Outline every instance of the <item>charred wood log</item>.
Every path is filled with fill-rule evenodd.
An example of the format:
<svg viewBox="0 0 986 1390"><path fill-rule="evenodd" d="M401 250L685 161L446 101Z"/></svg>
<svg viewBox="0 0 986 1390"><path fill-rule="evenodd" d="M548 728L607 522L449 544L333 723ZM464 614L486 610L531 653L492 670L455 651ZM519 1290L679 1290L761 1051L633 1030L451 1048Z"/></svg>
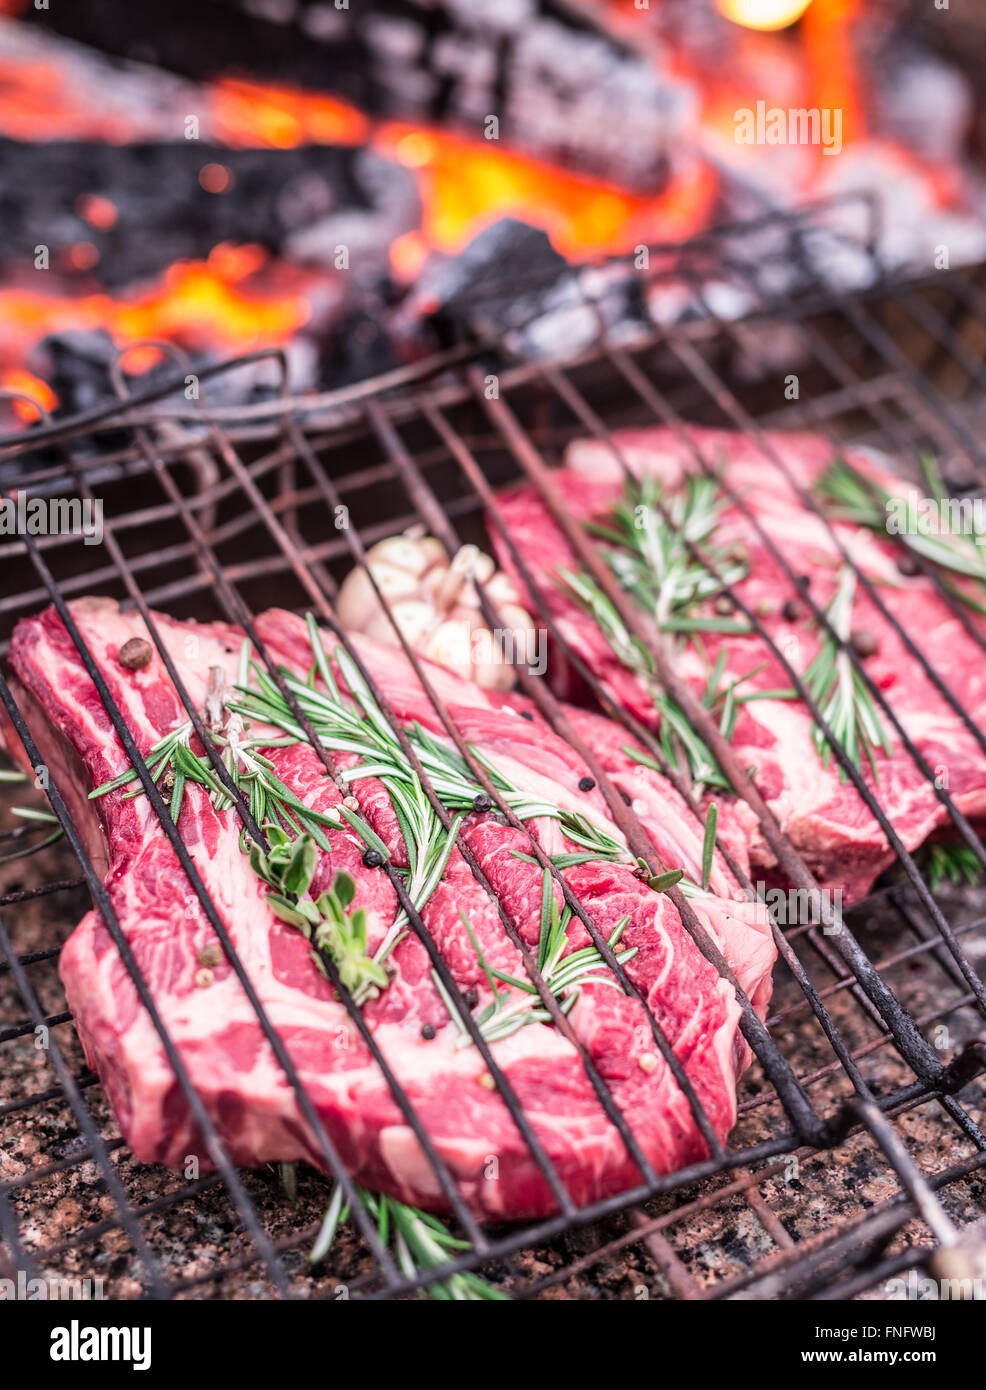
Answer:
<svg viewBox="0 0 986 1390"><path fill-rule="evenodd" d="M690 109L690 92L652 52L647 59L598 26L588 11L554 0L374 0L304 0L144 0L137 8L128 0L102 0L99 6L58 6L26 14L33 22L112 54L160 66L200 81L235 73L261 82L339 94L370 115L447 124L642 191L659 189L666 176L668 154Z"/></svg>
<svg viewBox="0 0 986 1390"><path fill-rule="evenodd" d="M10 262L33 262L38 247L48 247L50 266L64 272L94 273L102 285L121 286L154 276L176 261L203 258L219 243L257 243L285 260L327 266L338 265L340 248L345 248L345 268L380 270L394 238L418 226L421 214L416 182L409 172L367 149L319 146L283 150L223 148L196 141L122 146L70 141L34 146L0 138L0 259ZM81 258L72 252L80 243L91 249Z"/></svg>

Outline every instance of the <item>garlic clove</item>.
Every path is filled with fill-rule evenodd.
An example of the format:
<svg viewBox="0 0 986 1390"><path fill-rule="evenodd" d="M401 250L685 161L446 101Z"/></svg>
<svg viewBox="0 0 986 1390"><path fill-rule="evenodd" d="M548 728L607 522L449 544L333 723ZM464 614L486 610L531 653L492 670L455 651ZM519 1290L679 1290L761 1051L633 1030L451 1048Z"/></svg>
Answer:
<svg viewBox="0 0 986 1390"><path fill-rule="evenodd" d="M495 662L480 662L473 665L472 670L472 680L481 687L485 689L506 692L512 688L515 682L515 672L512 666L502 661Z"/></svg>
<svg viewBox="0 0 986 1390"><path fill-rule="evenodd" d="M434 561L432 549L426 538L417 539L401 536L396 536L382 540L374 545L367 553L367 561L373 568L375 574L380 566L389 566L406 572L411 576L420 577ZM440 552L445 554L439 542L433 540L431 545L438 545Z"/></svg>
<svg viewBox="0 0 986 1390"><path fill-rule="evenodd" d="M515 585L511 577L501 570L494 575L484 587L487 594L496 606L511 604L517 605L519 601L519 596Z"/></svg>
<svg viewBox="0 0 986 1390"><path fill-rule="evenodd" d="M424 600L416 598L405 598L396 601L390 605L394 619L408 644L416 650L424 637L434 624L435 616L432 605ZM378 610L363 629L366 635L388 645L398 646L400 641L384 610Z"/></svg>
<svg viewBox="0 0 986 1390"><path fill-rule="evenodd" d="M428 637L423 645L423 655L469 680L471 673L471 635L469 625L458 620L446 619L440 623Z"/></svg>

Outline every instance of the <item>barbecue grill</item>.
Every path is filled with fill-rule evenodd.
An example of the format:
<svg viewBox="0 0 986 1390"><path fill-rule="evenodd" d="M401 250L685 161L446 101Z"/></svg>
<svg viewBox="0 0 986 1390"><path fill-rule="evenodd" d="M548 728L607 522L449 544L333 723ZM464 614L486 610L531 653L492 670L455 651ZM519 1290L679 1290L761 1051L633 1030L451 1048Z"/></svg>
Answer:
<svg viewBox="0 0 986 1390"><path fill-rule="evenodd" d="M766 1028L746 1003L743 1028L757 1061L740 1083L740 1120L727 1145L719 1144L685 1075L676 1073L708 1142L709 1157L667 1177L652 1172L601 1078L590 1078L641 1172L633 1191L577 1208L558 1182L484 1040L475 1039L557 1202L555 1217L483 1230L470 1215L395 1082L396 1098L431 1160L467 1245L442 1265L409 1274L382 1242L258 1000L253 1005L316 1136L324 1162L352 1203L353 1219L322 1264L307 1265L330 1187L319 1173L237 1172L193 1091L131 955L56 777L44 789L65 839L8 869L0 899L2 1029L0 1264L53 1278L105 1278L108 1296L299 1296L399 1298L473 1269L514 1297L841 1298L888 1295L889 1281L922 1269L941 1279L985 1277L982 1104L986 1069L985 900L975 887L931 886L920 855L907 854L841 745L835 755L889 836L900 864L863 903L814 923L774 924L781 962ZM143 391L117 369L115 399L70 419L49 419L0 441L3 490L27 478L33 495L103 499L103 547L66 535L7 539L0 626L4 654L14 622L51 602L74 640L207 917L246 987L250 982L71 616L67 602L85 593L107 594L139 609L165 662L150 610L241 623L265 661L252 614L273 603L317 615L359 661L334 623L333 602L342 577L374 541L418 523L454 551L497 526L496 489L526 477L554 510L551 469L569 439L589 434L609 443L620 426L694 422L738 429L762 450L764 487L781 467L763 431L809 427L833 441L886 448L905 470L932 448L954 490L972 494L986 470L981 434L986 266L888 278L868 241L849 244L818 209L714 229L683 247L651 247L647 267L615 266L640 278L640 304L657 304L662 286L687 286L694 307L682 321L611 335L600 302L614 263L577 278L585 312L599 314L596 340L574 360L517 361L510 351L523 323L492 336L465 335L437 357L335 392L293 398L280 355L281 389L251 403L231 389L264 353L201 368L194 400L183 389L189 368L172 347L167 376ZM126 1153L94 1075L86 1070L55 972L58 949L89 895L104 916L202 1129L215 1172L189 1175L139 1167ZM791 883L811 890L812 874L775 825L705 709L676 686L675 697L757 816ZM660 744L613 704L555 629L521 554L514 559L529 581L528 605L603 707L661 760ZM662 872L646 834L586 748L580 747L632 849ZM557 518L633 633L638 618L575 525ZM512 818L408 650L443 723L501 813ZM395 874L394 885L461 1015L470 1012ZM555 728L564 717L545 679L520 667L519 683ZM0 698L32 767L41 761L23 712L0 674ZM744 289L743 317L724 317L709 289L711 270ZM986 868L986 846L937 785L957 836ZM847 292L831 268L843 253L869 268L862 287ZM533 842L609 963L620 970L592 921ZM3 832L8 849L48 836L48 825ZM685 925L722 973L727 966L686 910ZM902 633L916 662L926 668L919 631ZM798 273L777 293L780 262ZM334 979L357 1028L360 1011ZM959 713L943 675L928 672ZM178 688L200 735L202 718ZM656 1045L671 1054L652 1016Z"/></svg>

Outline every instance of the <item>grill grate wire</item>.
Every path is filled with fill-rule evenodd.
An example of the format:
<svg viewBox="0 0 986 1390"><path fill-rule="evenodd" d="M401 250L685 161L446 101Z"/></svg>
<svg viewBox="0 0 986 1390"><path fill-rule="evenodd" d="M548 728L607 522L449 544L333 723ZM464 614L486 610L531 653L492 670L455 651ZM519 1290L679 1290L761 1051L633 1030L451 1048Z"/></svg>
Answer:
<svg viewBox="0 0 986 1390"><path fill-rule="evenodd" d="M986 995L960 941L976 924L953 929L910 854L893 844L927 920L907 906L916 945L874 964L846 927L824 938L813 928L773 931L779 948L805 998L790 1008L813 1013L835 1059L800 1074L745 1003L744 1029L771 1086L744 1109L780 1106L787 1126L741 1149L723 1150L651 1012L648 1022L709 1141L710 1158L664 1178L652 1173L605 1083L579 1048L593 1087L640 1169L641 1183L631 1192L577 1210L558 1180L477 1028L473 1038L559 1204L559 1215L503 1234L484 1233L471 1217L367 1030L361 1028L473 1247L420 1280L402 1277L375 1231L262 1006L66 606L66 597L111 583L138 608L162 657L169 661L148 606L205 596L245 629L275 681L279 676L258 638L244 589L262 574L289 578L360 665L332 615L335 580L326 566L347 557L359 564L373 540L420 520L454 553L462 539L453 522L472 525L484 505L496 519L494 487L480 458L494 448L553 502L546 454L522 419L563 410L579 432L592 432L620 453L604 417L616 388L631 395L636 411L681 433L685 416L640 364L646 352L671 354L692 394L688 411L713 409L762 448L766 468L780 466L755 419L702 350L712 337L742 345L741 327L713 314L695 283L702 316L695 324L658 329L644 347L601 341L576 364L519 366L500 374L500 399L486 401L478 354L456 349L428 368L345 393L330 424L302 425L286 404L285 378L269 451L245 462L257 427L242 435L201 399L195 449L212 463L189 496L171 472L188 467L188 441L160 443L155 431L162 409L115 377L118 403L7 441L13 453L48 445L39 477L53 487L69 479L82 497L115 473L154 477L166 500L112 517L105 528L110 565L60 581L45 560L67 538L26 539L19 545L36 585L0 600L0 619L54 603L94 681L188 878L238 975L318 1140L326 1166L343 1184L376 1265L362 1283L368 1297L397 1297L460 1269L480 1267L614 1214L630 1212L648 1197L685 1191L703 1177L735 1175L723 1188L656 1218L640 1212L617 1245L642 1243L679 1296L724 1296L796 1277L819 1289L870 1287L888 1271L926 1258L926 1249L882 1258L883 1247L917 1211L940 1247L960 1238L934 1193L986 1165L986 1138L955 1096L986 1064L981 1044L944 1063L923 1037L928 1018L913 1019L883 977L887 967L916 956L942 957L962 995L942 1006L943 1017L970 1003L986 1014ZM291 1293L281 1256L293 1242L272 1242L194 1091L138 972L101 883L56 786L48 796L202 1127L217 1173L156 1203L129 1206L102 1138L82 1097L95 1078L73 1076L56 1050L50 1059L63 1092L87 1144L71 1161L95 1160L143 1267L149 1293L185 1291L258 1260L282 1296ZM851 370L811 321L805 300L772 301L758 286L755 266L730 249L729 263L756 294L754 320L792 325L852 408L866 412L878 432L900 446L913 422L979 467L984 461L969 428L953 405L928 384L879 322L868 295L821 294L825 312L853 331L879 363L877 383ZM857 1225L807 1246L793 1240L757 1191L778 1155L830 1148L861 1132L871 1135L900 1181L901 1195ZM253 1244L253 1253L203 1277L167 1282L139 1224L147 1214L222 1182ZM707 1288L696 1282L662 1232L721 1197L721 1192L742 1195L779 1250L769 1266ZM976 1148L972 1157L926 1179L887 1121L931 1099ZM387 481L403 488L407 511L316 544L306 544L300 519L313 501L333 510L369 485ZM693 723L762 818L786 869L799 887L815 882L729 755L706 711L671 685ZM949 360L982 373L952 326L907 283L893 297ZM586 748L569 731L633 849L662 871L645 831ZM18 957L0 925L7 969L28 1011L26 1027L67 1022L67 1014L44 1015L25 972L49 952ZM824 1002L850 990L879 1024L879 1037L853 1048ZM867 1053L890 1046L900 1054L915 1079L876 1097L858 1064ZM11 1196L62 1166L57 1162L0 1187L0 1227L19 1265L32 1262L19 1237ZM532 580L531 605L604 706L658 757L654 737L616 709L556 632ZM517 823L472 757L413 653L406 650L438 715L501 813ZM471 1016L437 948L394 873L394 887L461 1014ZM531 852L554 876L612 968L629 984L597 928L562 876L531 839ZM180 523L178 541L129 557L121 539L165 523ZM382 450L383 463L341 472L322 461L360 440ZM523 670L520 683L552 726L564 730L564 715L545 683ZM833 1111L810 1099L817 1083L844 1074L858 1099ZM93 427L126 421L136 444L92 455ZM219 556L247 539L260 520L271 551L262 559L227 563ZM8 685L0 677L0 697L33 766L41 759ZM978 316L983 302L976 285L958 273L946 282L964 312ZM820 988L793 947L800 934L837 978ZM686 928L721 973L729 971L684 901L678 903ZM440 499L426 475L447 462L458 472L458 494ZM236 792L185 691L175 684L220 777ZM986 850L945 793L941 798L960 834L985 864ZM585 564L599 567L586 538L554 508ZM142 577L174 565L185 568L182 579L142 586ZM833 418L817 397L800 411L817 426ZM632 632L640 620L615 588L609 595ZM853 780L886 831L893 829L864 783ZM531 1296L570 1274L579 1261L548 1281L534 1281L520 1291ZM547 1005L550 995L528 951L524 964ZM595 371L597 408L574 378ZM63 1246L96 1241L101 1227L62 1241ZM339 994L359 1028L360 1012L336 978ZM238 809L253 837L263 838L237 794ZM14 907L32 894L17 892L0 899L0 908ZM699 274L682 255L669 274ZM338 776L332 759L312 740L329 776ZM505 930L522 946L516 927L497 903ZM495 901L477 863L466 853L470 869ZM237 367L234 361L201 374L206 378ZM495 625L496 611L483 595L485 616ZM362 670L385 714L387 702ZM435 812L450 823L430 786ZM583 1260L602 1259L613 1241Z"/></svg>

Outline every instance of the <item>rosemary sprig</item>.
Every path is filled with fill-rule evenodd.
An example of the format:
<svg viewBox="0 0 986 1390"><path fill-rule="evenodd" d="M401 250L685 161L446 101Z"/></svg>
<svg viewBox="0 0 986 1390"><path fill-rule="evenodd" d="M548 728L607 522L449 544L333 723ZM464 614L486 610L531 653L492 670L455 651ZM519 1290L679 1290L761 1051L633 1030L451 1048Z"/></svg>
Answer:
<svg viewBox="0 0 986 1390"><path fill-rule="evenodd" d="M657 684L653 659L643 643L629 632L616 608L592 578L560 567L559 574L570 594L596 622L621 664L636 674L647 687L656 712L660 716L658 734L666 761L690 779L697 793L707 786L731 791L731 783L709 746L693 728L679 703ZM718 712L720 731L731 740L740 703L770 695L774 698L791 698L794 692L753 692L738 694L739 687L763 669L762 665L723 685L727 652L722 648L708 678L702 702L710 712ZM626 747L626 751L634 760L661 772L659 764L638 750ZM718 628L732 632L736 628Z"/></svg>
<svg viewBox="0 0 986 1390"><path fill-rule="evenodd" d="M361 1188L358 1195L376 1222L381 1244L394 1248L399 1267L407 1279L415 1279L423 1272L439 1268L463 1252L471 1248L469 1242L455 1237L437 1217L388 1196L375 1194ZM428 1285L425 1290L428 1297L440 1301L509 1301L509 1296L470 1271L462 1271ZM349 1219L350 1209L340 1185L335 1184L320 1231L309 1257L313 1265L321 1262L330 1251L340 1226Z"/></svg>
<svg viewBox="0 0 986 1390"><path fill-rule="evenodd" d="M567 1015L574 1006L582 987L588 984L600 984L620 990L620 984L610 976L604 959L594 944L565 955L572 912L568 905L560 910L553 894L551 874L545 869L542 878L542 895L537 967L546 988L557 999L562 1013ZM491 1044L510 1036L526 1025L536 1022L552 1023L552 1016L542 1004L537 988L531 981L512 976L489 965L466 916L460 910L460 916L493 996L474 1019L484 1039ZM472 1038L460 1013L437 973L433 971L433 980L460 1035L458 1046L470 1046ZM626 915L616 925L606 942L621 964L633 958L638 948L615 952L629 919Z"/></svg>
<svg viewBox="0 0 986 1390"><path fill-rule="evenodd" d="M889 534L888 519L892 508L907 509L907 495L889 492L874 480L868 479L844 459L836 458L816 482L816 492L832 519L852 522L885 536ZM953 531L923 532L915 529L906 535L906 545L941 570L978 581L986 590L986 552L983 547L984 536L974 532L970 537ZM948 503L950 499L937 465L930 455L922 455L921 466L929 491L938 503ZM980 614L986 615L986 606L976 600L961 587L942 576L942 581L954 596Z"/></svg>
<svg viewBox="0 0 986 1390"><path fill-rule="evenodd" d="M291 827L296 834L308 833L324 851L330 850L322 826L339 826L338 818L309 809L276 774L273 763L258 751L260 747L271 747L271 739L244 739L242 720L230 720L224 732L212 732L213 740L222 751L223 760L257 824L272 823L280 827ZM207 756L193 754L189 745L193 727L190 722L159 740L144 757L155 785L164 777L172 820L177 826L187 784L193 783L208 789L216 811L223 811L234 804L229 792L216 775ZM96 799L129 784L137 778L136 770L131 768L89 793L89 799ZM138 786L126 796L135 797L144 794L143 786ZM241 833L241 847L246 851L248 847L245 828Z"/></svg>
<svg viewBox="0 0 986 1390"><path fill-rule="evenodd" d="M308 630L315 663L306 682L283 670L283 681L321 745L333 751L354 754L360 761L340 774L347 783L371 776L381 779L391 797L408 851L412 883L433 880L437 862L436 842L446 834L391 724L383 714L354 662L341 647L332 654L352 698L344 700L331 670L317 625L309 614ZM521 821L545 816L559 821L567 837L601 859L632 862L624 844L587 815L567 810L515 788L479 750L470 748L472 755L483 767L493 786ZM415 722L402 731L428 777L442 805L452 812L468 813L485 793L456 749L449 748ZM258 689L239 686L240 695L228 703L231 710L279 728L294 739L305 740L306 734L273 680L254 664L252 670ZM314 687L315 673L321 675L324 690Z"/></svg>
<svg viewBox="0 0 986 1390"><path fill-rule="evenodd" d="M749 566L726 547L704 544L712 567L693 558L688 548L706 543L714 531L726 504L718 480L704 475L691 476L680 490L667 495L660 479L651 474L638 480L627 480L622 497L611 509L605 524L588 523L587 528L603 542L602 553L620 584L653 619L662 632L716 631L737 633L750 630L740 620L696 614L695 607L744 577Z"/></svg>
<svg viewBox="0 0 986 1390"><path fill-rule="evenodd" d="M932 892L938 892L947 882L957 886L963 883L974 884L982 881L984 870L977 856L970 846L962 844L949 844L931 843L923 846L915 855L919 867L926 878Z"/></svg>
<svg viewBox="0 0 986 1390"><path fill-rule="evenodd" d="M12 813L25 821L54 826L54 830L42 840L31 845L0 857L0 865L17 861L34 855L62 838L63 831L55 815L46 811L29 807L14 806L10 808ZM16 777L12 775L5 780L25 780L20 773ZM26 832L27 826L21 828ZM20 829L14 833L20 833Z"/></svg>
<svg viewBox="0 0 986 1390"><path fill-rule="evenodd" d="M827 630L821 634L821 648L802 678L807 692L818 706L833 735L857 770L861 770L861 760L864 753L876 779L877 775L874 753L877 748L890 755L893 750L860 672L854 666L844 646ZM852 567L846 566L841 570L836 591L825 612L832 630L843 645L849 640L856 581ZM817 723L812 733L824 766L828 767L833 750L823 729ZM846 780L846 769L840 765L840 781Z"/></svg>

